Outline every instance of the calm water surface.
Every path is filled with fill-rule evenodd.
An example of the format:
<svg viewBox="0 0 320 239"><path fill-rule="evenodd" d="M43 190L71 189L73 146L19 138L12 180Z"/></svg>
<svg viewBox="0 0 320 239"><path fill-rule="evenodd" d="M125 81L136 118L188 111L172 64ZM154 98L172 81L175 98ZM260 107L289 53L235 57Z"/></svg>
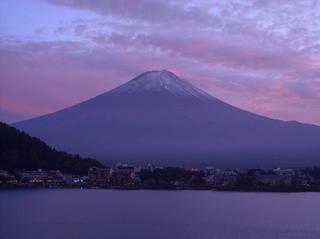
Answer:
<svg viewBox="0 0 320 239"><path fill-rule="evenodd" d="M95 190L57 189L55 190L34 190L0 191L0 239L12 239L22 238L26 239L85 238L105 238L116 239L121 238L163 239L167 238L178 239L257 239L271 238L270 239L320 238L320 193L246 193L202 191L149 191Z"/></svg>

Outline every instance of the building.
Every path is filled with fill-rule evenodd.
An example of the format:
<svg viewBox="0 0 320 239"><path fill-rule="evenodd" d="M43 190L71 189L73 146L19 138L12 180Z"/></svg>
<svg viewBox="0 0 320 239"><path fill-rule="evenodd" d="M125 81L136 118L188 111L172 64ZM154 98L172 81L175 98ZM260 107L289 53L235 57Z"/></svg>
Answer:
<svg viewBox="0 0 320 239"><path fill-rule="evenodd" d="M54 184L58 184L63 183L63 174L58 170L51 170L47 172L47 175L46 182L50 184L50 183Z"/></svg>
<svg viewBox="0 0 320 239"><path fill-rule="evenodd" d="M205 176L209 176L214 174L216 170L214 167L211 167L207 166L206 168L205 166L204 172Z"/></svg>
<svg viewBox="0 0 320 239"><path fill-rule="evenodd" d="M222 187L231 187L236 185L237 181L237 173L233 171L227 171L219 170L215 170L215 171L212 178L211 176L211 184L212 182L215 186Z"/></svg>
<svg viewBox="0 0 320 239"><path fill-rule="evenodd" d="M109 181L110 177L110 168L105 168L91 167L93 168L89 168L88 173L88 179L90 183L102 185L107 183Z"/></svg>
<svg viewBox="0 0 320 239"><path fill-rule="evenodd" d="M207 185L212 186L216 185L215 184L215 176L212 174L205 176L205 180Z"/></svg>
<svg viewBox="0 0 320 239"><path fill-rule="evenodd" d="M295 171L292 169L285 169L277 168L272 171L277 175L284 175L293 177L295 175Z"/></svg>
<svg viewBox="0 0 320 239"><path fill-rule="evenodd" d="M73 184L73 176L70 174L63 174L63 180L64 184L69 185L69 186Z"/></svg>
<svg viewBox="0 0 320 239"><path fill-rule="evenodd" d="M41 169L37 169L39 170L31 171L25 171L21 174L21 178L23 182L38 184L45 183L48 175L47 174L46 172Z"/></svg>
<svg viewBox="0 0 320 239"><path fill-rule="evenodd" d="M0 170L0 185L5 184L13 184L17 183L17 181L15 177L16 176L10 175L7 171L3 170Z"/></svg>
<svg viewBox="0 0 320 239"><path fill-rule="evenodd" d="M263 174L257 173L256 176L257 182L265 185L274 186L286 185L287 186L292 184L293 175L285 173L283 175L282 173L276 174Z"/></svg>
<svg viewBox="0 0 320 239"><path fill-rule="evenodd" d="M112 170L111 177L111 181L112 185L118 185L122 186L129 185L133 185L134 183L135 172L135 168L126 164L119 164Z"/></svg>

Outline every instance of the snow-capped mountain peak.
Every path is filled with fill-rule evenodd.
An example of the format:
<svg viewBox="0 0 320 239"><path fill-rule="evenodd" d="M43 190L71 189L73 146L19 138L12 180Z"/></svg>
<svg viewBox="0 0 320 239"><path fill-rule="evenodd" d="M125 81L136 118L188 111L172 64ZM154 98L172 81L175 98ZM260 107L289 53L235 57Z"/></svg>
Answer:
<svg viewBox="0 0 320 239"><path fill-rule="evenodd" d="M239 109L210 96L199 89L168 71L152 71L143 74L115 89L107 92L81 103L57 112L15 124L14 126L32 135L40 138L53 147L70 152L103 160L109 165L115 162L126 162L134 164L145 164L149 162L160 165L174 166L179 165L193 165L197 166L214 165L225 167L253 167L296 166L319 165L320 153L320 127L270 119Z"/></svg>
<svg viewBox="0 0 320 239"><path fill-rule="evenodd" d="M111 91L111 92L116 93L116 92L127 93L152 92L167 92L177 96L192 96L198 98L214 98L208 94L200 89L194 86L188 82L180 78L171 72L166 70L162 70L160 71L149 71L142 74L130 81Z"/></svg>

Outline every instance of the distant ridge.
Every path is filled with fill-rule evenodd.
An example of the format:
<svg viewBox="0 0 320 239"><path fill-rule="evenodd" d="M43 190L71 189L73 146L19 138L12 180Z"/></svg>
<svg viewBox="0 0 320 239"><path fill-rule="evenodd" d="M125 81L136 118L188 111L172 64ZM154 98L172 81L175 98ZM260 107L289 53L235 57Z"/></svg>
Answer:
<svg viewBox="0 0 320 239"><path fill-rule="evenodd" d="M51 114L14 124L14 126L42 139L50 145L74 153L94 157L109 163L124 162L139 164L148 162L165 165L212 165L229 167L276 166L291 166L320 165L320 127L296 122L287 122L268 118L242 110L223 102L168 71L167 70L145 72L132 80L112 90L72 107Z"/></svg>

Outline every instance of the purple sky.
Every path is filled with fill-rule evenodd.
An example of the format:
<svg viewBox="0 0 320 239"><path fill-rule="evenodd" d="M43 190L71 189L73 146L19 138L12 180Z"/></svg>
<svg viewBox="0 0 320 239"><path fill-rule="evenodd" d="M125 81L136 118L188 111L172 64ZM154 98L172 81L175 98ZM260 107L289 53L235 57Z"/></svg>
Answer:
<svg viewBox="0 0 320 239"><path fill-rule="evenodd" d="M241 108L274 118L286 120L294 120L320 125L320 0L235 0L195 1L177 0L173 1L149 0L0 0L0 121L13 122L55 111L87 99L121 84L146 70L168 69L218 98Z"/></svg>

